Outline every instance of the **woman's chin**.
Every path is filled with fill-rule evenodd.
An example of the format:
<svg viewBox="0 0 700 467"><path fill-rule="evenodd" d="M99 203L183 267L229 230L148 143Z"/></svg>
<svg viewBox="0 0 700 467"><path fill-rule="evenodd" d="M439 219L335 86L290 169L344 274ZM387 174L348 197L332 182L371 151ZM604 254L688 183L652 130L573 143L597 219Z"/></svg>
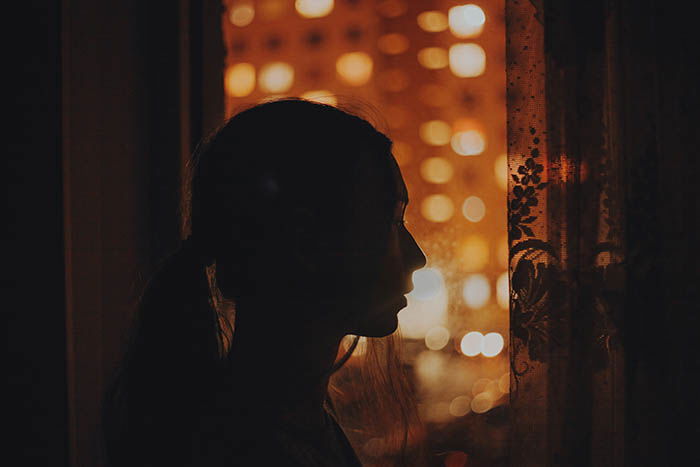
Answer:
<svg viewBox="0 0 700 467"><path fill-rule="evenodd" d="M371 323L369 323L358 330L358 332L353 334L369 337L381 338L390 335L396 331L398 327L398 320L397 313L392 314L386 313L381 319L377 319Z"/></svg>

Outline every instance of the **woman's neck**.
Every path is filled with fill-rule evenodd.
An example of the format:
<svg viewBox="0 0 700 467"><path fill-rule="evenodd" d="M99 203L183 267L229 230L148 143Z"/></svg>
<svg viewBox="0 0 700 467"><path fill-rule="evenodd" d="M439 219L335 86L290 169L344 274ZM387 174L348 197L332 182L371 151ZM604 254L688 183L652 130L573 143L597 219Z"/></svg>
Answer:
<svg viewBox="0 0 700 467"><path fill-rule="evenodd" d="M238 305L234 332L229 352L234 388L241 406L251 413L262 412L290 423L300 422L310 427L322 427L325 421L323 404L327 395L330 371L335 360L342 334L323 325L322 320L307 319L287 320L283 322L259 319L258 317L276 315L259 309Z"/></svg>

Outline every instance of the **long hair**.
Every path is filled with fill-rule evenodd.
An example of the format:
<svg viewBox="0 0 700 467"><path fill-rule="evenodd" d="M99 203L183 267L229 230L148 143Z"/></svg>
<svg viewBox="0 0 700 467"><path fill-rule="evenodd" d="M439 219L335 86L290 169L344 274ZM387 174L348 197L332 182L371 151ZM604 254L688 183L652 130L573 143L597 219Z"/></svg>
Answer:
<svg viewBox="0 0 700 467"><path fill-rule="evenodd" d="M235 337L235 302L221 293L217 284L216 264L211 254L211 247L231 238L231 228L238 232L236 239L269 241L269 230L243 203L247 193L259 185L272 170L298 177L297 162L313 158L317 172L320 189L334 190L335 200L326 200L315 191L303 192L279 209L292 220L291 204L334 203L336 208L351 208L351 194L359 173L368 170L387 170L387 184L394 177L381 157L389 157L391 141L366 120L344 109L293 98L259 104L236 114L199 146L186 170L182 190L182 215L184 230L192 233L179 249L163 260L144 288L137 305L132 333L121 365L105 395L103 407L103 428L105 455L110 466L202 465L224 455L225 447L211 445L207 437L226 423L224 410L217 420L222 394L234 375L227 375L228 348ZM354 345L335 361L326 403L343 427L365 465L422 465L424 431L419 419L411 386L400 358L400 340L398 332L383 338L367 338L367 349L359 366L351 373L345 364ZM296 157L295 161L272 157L280 141L269 141L267 146L241 133L241 129L264 122ZM288 119L298 112L323 122L324 134L315 134L312 145L298 122ZM328 175L329 168L320 161L331 151L344 154L342 170ZM236 252L242 268L248 263L244 247ZM366 442L381 440L381 449L366 450ZM263 191L279 188L262 183ZM203 451L212 459L200 458Z"/></svg>

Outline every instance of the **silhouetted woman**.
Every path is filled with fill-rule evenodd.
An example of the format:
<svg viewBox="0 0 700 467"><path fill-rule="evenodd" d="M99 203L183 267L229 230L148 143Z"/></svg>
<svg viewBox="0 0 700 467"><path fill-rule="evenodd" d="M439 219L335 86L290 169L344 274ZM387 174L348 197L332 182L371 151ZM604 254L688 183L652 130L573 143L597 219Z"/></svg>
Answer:
<svg viewBox="0 0 700 467"><path fill-rule="evenodd" d="M355 420L358 434L374 424L387 432L374 434L384 442L386 456L376 464L417 465L410 457L415 408L405 394L410 391L391 340L397 327L397 314L405 305L413 271L424 266L426 259L402 221L408 196L388 138L364 119L334 107L298 99L284 99L251 107L235 115L196 151L185 191L184 215L191 233L177 253L166 259L146 287L139 302L136 325L123 365L106 399L104 417L106 456L112 466L357 466L361 461L348 439L328 388L331 375L346 361L354 346L338 361L339 345L345 335L367 336L371 347L386 350L383 356L368 351L368 377L351 396L353 407L364 404L373 408L369 418ZM390 439L400 439L398 448L391 452Z"/></svg>

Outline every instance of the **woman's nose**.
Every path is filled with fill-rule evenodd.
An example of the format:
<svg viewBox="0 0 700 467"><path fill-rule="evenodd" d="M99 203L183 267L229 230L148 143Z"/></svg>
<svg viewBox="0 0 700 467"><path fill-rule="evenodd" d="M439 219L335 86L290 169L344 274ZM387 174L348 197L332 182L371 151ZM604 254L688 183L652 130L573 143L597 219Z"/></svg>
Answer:
<svg viewBox="0 0 700 467"><path fill-rule="evenodd" d="M406 263L411 271L414 271L422 268L426 266L427 262L427 258L411 233L408 234L409 240L409 244L406 250Z"/></svg>

